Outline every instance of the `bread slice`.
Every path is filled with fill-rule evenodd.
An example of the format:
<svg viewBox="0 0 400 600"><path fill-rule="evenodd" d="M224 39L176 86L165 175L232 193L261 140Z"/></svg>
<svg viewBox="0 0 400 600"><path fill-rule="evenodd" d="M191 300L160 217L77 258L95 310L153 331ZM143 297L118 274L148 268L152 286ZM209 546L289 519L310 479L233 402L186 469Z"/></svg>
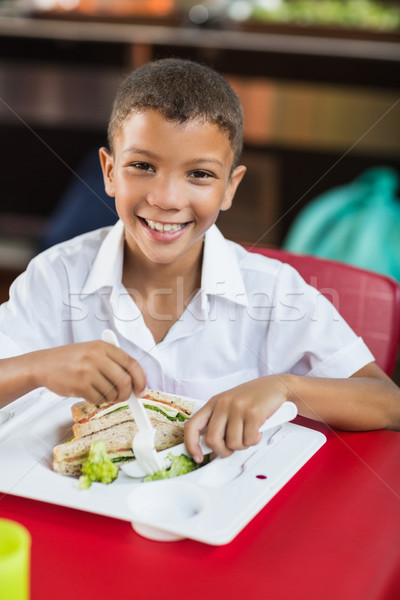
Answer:
<svg viewBox="0 0 400 600"><path fill-rule="evenodd" d="M78 439L91 434L125 422L132 421L132 416L127 403L121 403L109 404L105 403L98 407L85 401L79 401L72 406L71 410L74 421L73 430L74 436ZM170 406L175 407L180 410L188 417L192 414L194 403L190 401L175 397L165 393L146 389L143 396L143 401L146 405L146 401L167 402ZM179 421L172 421L161 413L152 409L148 409L147 412L155 427L160 423L179 423ZM96 416L102 411L112 407L116 405L116 410L102 416Z"/></svg>
<svg viewBox="0 0 400 600"><path fill-rule="evenodd" d="M72 426L74 437L77 439L90 435L99 431L104 430L119 424L126 422L132 422L133 418L128 407L121 409L103 416L103 417L91 419L83 423L76 423Z"/></svg>
<svg viewBox="0 0 400 600"><path fill-rule="evenodd" d="M78 439L75 438L62 444L55 446L53 450L53 469L57 472L66 475L78 476L81 472L81 466L83 461L88 456L91 444L94 440L101 439L105 442L107 452L111 459L126 458L134 458L132 450L132 443L136 430L136 425L134 421L130 420L91 434ZM184 432L183 422L161 422L157 416L157 423L152 423L156 426L155 441L155 449L162 450L183 442Z"/></svg>
<svg viewBox="0 0 400 600"><path fill-rule="evenodd" d="M156 401L164 401L176 406L191 415L193 409L194 403L193 401L174 396L170 394L149 389L146 388L143 393L143 399L150 398ZM81 400L72 405L71 411L74 422L78 422L84 419L90 418L92 416L98 411L113 405L114 404L104 403L98 406L92 404L84 400Z"/></svg>

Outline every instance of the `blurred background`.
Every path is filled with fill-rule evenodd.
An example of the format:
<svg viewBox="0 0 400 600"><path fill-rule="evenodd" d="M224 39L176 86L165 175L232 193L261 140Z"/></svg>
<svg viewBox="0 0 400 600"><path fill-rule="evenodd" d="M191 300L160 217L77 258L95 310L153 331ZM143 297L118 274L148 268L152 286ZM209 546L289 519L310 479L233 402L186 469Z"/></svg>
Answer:
<svg viewBox="0 0 400 600"><path fill-rule="evenodd" d="M189 58L211 65L229 79L241 98L245 115L245 144L243 162L249 168L233 207L217 221L225 236L237 241L325 255L400 277L400 207L398 187L400 172L400 2L367 0L219 0L204 2L181 0L0 0L0 128L1 152L0 253L0 301L7 299L9 284L36 252L62 239L116 220L112 205L103 192L96 148L106 144L106 126L117 84L130 70L152 59L171 56Z"/></svg>

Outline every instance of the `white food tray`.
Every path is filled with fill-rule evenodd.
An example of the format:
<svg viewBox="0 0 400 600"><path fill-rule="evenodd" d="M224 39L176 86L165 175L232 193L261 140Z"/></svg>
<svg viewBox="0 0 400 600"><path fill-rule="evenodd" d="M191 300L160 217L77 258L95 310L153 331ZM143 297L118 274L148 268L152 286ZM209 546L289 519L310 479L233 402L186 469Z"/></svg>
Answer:
<svg viewBox="0 0 400 600"><path fill-rule="evenodd" d="M70 437L72 423L70 407L77 399L61 399L57 396L43 393L37 415L31 415L30 419L2 439L0 422L0 491L20 496L130 521L138 533L154 539L169 540L188 537L209 544L219 545L229 543L327 440L320 432L290 423L265 432L259 445L236 453L225 459L217 459L196 471L172 480L144 483L120 473L116 481L108 485L95 483L87 490L77 490L76 479L56 474L52 469L52 448ZM6 410L13 410L13 403Z"/></svg>

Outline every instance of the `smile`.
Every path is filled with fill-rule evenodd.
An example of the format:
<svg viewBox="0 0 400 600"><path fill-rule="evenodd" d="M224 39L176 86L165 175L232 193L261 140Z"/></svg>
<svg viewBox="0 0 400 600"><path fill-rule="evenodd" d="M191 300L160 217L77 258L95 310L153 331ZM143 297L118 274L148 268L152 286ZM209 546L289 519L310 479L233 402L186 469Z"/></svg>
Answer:
<svg viewBox="0 0 400 600"><path fill-rule="evenodd" d="M163 223L150 220L143 218L144 223L151 229L155 231L162 232L175 232L180 230L184 228L188 223Z"/></svg>

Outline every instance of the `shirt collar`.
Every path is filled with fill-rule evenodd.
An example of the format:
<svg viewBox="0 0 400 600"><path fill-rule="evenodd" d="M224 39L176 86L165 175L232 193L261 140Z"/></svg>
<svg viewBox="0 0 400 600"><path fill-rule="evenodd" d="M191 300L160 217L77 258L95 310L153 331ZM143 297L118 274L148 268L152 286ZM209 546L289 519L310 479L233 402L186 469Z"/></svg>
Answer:
<svg viewBox="0 0 400 600"><path fill-rule="evenodd" d="M203 306L206 301L204 294L209 295L218 296L238 304L247 306L248 302L247 295L241 272L239 266L238 259L231 243L225 239L219 229L214 225L206 232L205 237L202 274L201 286L203 294L202 302Z"/></svg>
<svg viewBox="0 0 400 600"><path fill-rule="evenodd" d="M124 227L123 223L120 219L111 229L101 244L83 288L82 295L92 294L102 288L107 287L113 287L121 284L122 278L123 253L124 243Z"/></svg>
<svg viewBox="0 0 400 600"><path fill-rule="evenodd" d="M205 308L207 301L207 295L218 296L244 306L248 304L247 296L237 257L231 245L223 236L214 224L205 234L201 284L202 308ZM82 291L82 295L91 294L104 287L113 287L121 284L122 278L124 239L124 224L120 219L111 229L102 243L96 256Z"/></svg>

